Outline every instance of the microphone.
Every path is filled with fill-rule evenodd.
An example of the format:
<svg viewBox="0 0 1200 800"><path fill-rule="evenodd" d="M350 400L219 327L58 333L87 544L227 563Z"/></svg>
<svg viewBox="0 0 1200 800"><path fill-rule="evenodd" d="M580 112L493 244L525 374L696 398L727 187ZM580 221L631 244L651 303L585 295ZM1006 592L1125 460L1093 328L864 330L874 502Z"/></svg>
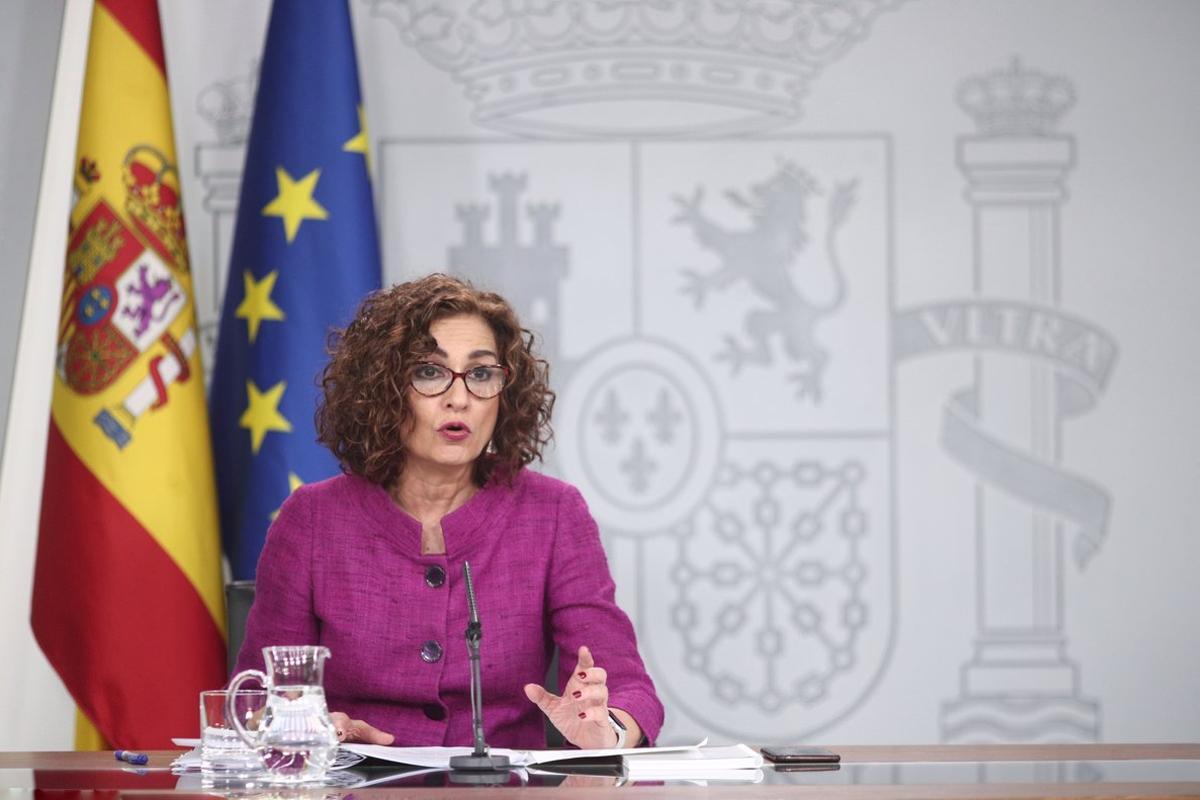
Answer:
<svg viewBox="0 0 1200 800"><path fill-rule="evenodd" d="M469 562L464 562L463 569L469 612L469 618L465 636L470 662L470 692L474 741L473 752L469 755L452 756L449 760L451 770L476 773L502 772L512 768L507 756L490 755L483 733L482 689L480 659L480 643L482 632L472 580Z"/></svg>

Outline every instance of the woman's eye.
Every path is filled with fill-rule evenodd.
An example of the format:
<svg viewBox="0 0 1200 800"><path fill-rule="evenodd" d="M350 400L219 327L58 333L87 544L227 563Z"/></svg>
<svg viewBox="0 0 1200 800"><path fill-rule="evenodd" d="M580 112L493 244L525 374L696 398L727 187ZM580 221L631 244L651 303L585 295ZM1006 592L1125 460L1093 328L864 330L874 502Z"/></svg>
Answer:
<svg viewBox="0 0 1200 800"><path fill-rule="evenodd" d="M419 367L418 367L415 374L418 378L425 379L434 379L439 377L442 371L437 367L433 365L424 365Z"/></svg>
<svg viewBox="0 0 1200 800"><path fill-rule="evenodd" d="M492 372L490 367L477 367L469 370L469 376L473 381L484 382L490 380Z"/></svg>

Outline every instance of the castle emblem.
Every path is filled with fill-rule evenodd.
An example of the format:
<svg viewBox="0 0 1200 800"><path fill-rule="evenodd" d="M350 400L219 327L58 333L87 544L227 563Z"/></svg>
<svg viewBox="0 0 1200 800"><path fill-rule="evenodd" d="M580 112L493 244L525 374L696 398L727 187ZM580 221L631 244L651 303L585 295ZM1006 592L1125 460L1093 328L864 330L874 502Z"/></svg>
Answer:
<svg viewBox="0 0 1200 800"><path fill-rule="evenodd" d="M521 202L528 187L528 174L514 172L493 174L488 177L488 187L496 198L495 203L456 202L454 212L462 233L461 243L448 247L447 263L452 272L481 286L502 291L513 304L523 322L542 335L542 354L553 364L557 364L559 333L561 326L558 297L559 287L568 273L569 247L555 240L555 225L562 213L561 203ZM486 229L495 210L494 236L489 238ZM522 223L522 211L527 219L528 225Z"/></svg>

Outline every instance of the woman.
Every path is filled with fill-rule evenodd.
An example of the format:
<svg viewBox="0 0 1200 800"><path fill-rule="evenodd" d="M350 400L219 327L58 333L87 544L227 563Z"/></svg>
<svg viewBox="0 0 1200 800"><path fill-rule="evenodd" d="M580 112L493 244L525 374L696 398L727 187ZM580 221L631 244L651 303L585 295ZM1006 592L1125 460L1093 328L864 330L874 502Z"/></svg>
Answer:
<svg viewBox="0 0 1200 800"><path fill-rule="evenodd" d="M494 747L535 748L545 744L544 713L570 743L585 748L632 746L656 739L664 712L639 656L631 623L614 602L614 589L595 523L577 489L526 469L550 439L549 421L554 397L547 384L547 364L531 353L531 339L504 298L439 274L375 292L336 340L322 378L324 397L316 418L320 441L337 456L345 474L295 490L272 525L258 564L256 595L236 668L261 668L261 647L279 644L323 644L334 654L326 669L325 693L341 740L382 744L467 745L472 743L468 659L463 637L468 618L461 564L469 560L483 625L482 664L485 737ZM560 650L560 696L540 687L555 646Z"/></svg>

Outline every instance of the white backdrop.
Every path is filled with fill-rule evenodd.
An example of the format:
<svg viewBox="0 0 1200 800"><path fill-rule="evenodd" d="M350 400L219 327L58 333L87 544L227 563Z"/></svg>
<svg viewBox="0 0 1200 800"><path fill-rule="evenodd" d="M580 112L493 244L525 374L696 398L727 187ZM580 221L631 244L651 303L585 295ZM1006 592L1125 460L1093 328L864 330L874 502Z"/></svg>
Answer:
<svg viewBox="0 0 1200 800"><path fill-rule="evenodd" d="M932 0L754 4L736 21L711 0L652 4L353 1L388 279L446 268L500 287L542 331L555 368L557 451L546 468L580 485L601 525L618 586L669 710L664 740L709 733L718 739L850 742L1195 740L1200 733L1197 510L1197 338L1200 93L1195 84L1200 7L1190 2ZM219 303L267 3L161 4L200 318L211 335ZM70 743L70 718L51 718L38 732L3 732L2 747L60 747ZM0 617L0 642L28 647L26 608ZM23 580L28 565L4 563L4 580Z"/></svg>

